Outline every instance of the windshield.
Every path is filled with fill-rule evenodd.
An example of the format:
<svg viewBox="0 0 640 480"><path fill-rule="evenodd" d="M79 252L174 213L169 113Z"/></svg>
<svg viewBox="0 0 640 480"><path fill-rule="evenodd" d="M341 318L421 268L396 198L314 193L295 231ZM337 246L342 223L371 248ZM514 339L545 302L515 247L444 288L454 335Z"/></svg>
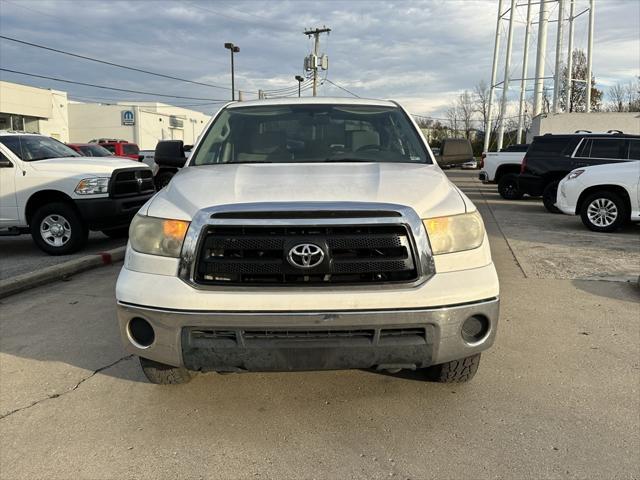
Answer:
<svg viewBox="0 0 640 480"><path fill-rule="evenodd" d="M0 142L10 149L17 157L24 161L34 161L53 158L72 157L81 156L72 149L64 144L52 138L43 136L33 135L4 135L0 137Z"/></svg>
<svg viewBox="0 0 640 480"><path fill-rule="evenodd" d="M113 156L113 154L108 150L98 145L82 145L77 147L84 156L95 157L102 157Z"/></svg>
<svg viewBox="0 0 640 480"><path fill-rule="evenodd" d="M385 162L431 163L418 134L405 113L398 107L349 105L272 105L266 106L229 108L222 111L206 133L203 141L194 154L191 165L201 165L225 163L252 163Z"/></svg>

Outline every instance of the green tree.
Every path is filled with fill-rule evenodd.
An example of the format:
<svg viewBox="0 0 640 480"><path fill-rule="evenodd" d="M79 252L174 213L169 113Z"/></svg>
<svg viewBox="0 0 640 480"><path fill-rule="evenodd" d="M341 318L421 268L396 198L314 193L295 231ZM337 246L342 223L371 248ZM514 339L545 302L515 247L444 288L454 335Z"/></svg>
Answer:
<svg viewBox="0 0 640 480"><path fill-rule="evenodd" d="M567 109L566 101L567 83L566 78L567 70L567 66L563 67L561 72L560 105L565 112L586 112L586 88L587 62L584 50L574 50L572 54L572 72L571 77L573 81L572 83L570 101ZM603 92L595 87L595 77L593 74L590 80L591 96L591 110L598 111L601 107Z"/></svg>

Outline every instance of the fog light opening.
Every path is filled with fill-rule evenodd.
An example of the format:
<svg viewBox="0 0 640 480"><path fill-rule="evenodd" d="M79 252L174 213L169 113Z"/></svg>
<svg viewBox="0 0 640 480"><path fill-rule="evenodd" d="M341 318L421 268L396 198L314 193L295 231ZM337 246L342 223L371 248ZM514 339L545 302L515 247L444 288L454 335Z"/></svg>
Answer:
<svg viewBox="0 0 640 480"><path fill-rule="evenodd" d="M470 344L478 343L484 339L488 333L490 325L489 321L486 317L479 315L475 315L465 320L462 326L461 335L464 341Z"/></svg>
<svg viewBox="0 0 640 480"><path fill-rule="evenodd" d="M129 321L127 329L129 338L138 348L147 348L155 341L155 332L149 322L142 318L136 317Z"/></svg>

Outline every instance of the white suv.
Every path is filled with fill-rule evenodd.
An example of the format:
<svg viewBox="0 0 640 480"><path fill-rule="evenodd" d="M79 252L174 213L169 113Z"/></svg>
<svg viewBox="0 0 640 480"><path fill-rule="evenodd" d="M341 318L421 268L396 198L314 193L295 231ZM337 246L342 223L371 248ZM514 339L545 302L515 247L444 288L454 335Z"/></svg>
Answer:
<svg viewBox="0 0 640 480"><path fill-rule="evenodd" d="M630 151L629 158L639 160L585 167L573 170L559 183L556 207L565 214L572 215L580 215L585 226L591 230L599 232L614 232L629 221L640 221L640 141L633 141L630 146L635 149Z"/></svg>
<svg viewBox="0 0 640 480"><path fill-rule="evenodd" d="M42 135L7 131L0 131L0 229L4 235L30 233L36 245L45 252L54 255L70 254L82 248L86 241L89 230L100 230L110 236L126 236L129 223L137 211L155 192L151 170L138 162L114 157L83 157L59 141Z"/></svg>
<svg viewBox="0 0 640 480"><path fill-rule="evenodd" d="M126 350L139 356L144 373L153 383L180 383L190 379L194 371L230 372L360 368L385 370L424 369L426 378L447 382L470 380L477 370L481 352L493 345L498 321L499 286L481 216L471 201L448 180L436 163L416 124L402 107L391 101L309 98L232 103L222 108L208 125L186 165L133 219L125 262L116 286L118 320ZM182 165L184 158L180 140L159 143L154 159L161 165Z"/></svg>

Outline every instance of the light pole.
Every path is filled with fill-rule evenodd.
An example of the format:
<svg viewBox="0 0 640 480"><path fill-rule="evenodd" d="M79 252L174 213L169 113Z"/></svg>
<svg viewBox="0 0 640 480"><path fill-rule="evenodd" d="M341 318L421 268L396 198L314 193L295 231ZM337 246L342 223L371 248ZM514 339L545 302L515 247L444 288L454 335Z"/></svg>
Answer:
<svg viewBox="0 0 640 480"><path fill-rule="evenodd" d="M232 100L235 100L235 96L234 73L234 53L238 53L241 49L239 47L234 45L233 43L228 42L223 44L225 48L230 50L231 56L231 78Z"/></svg>
<svg viewBox="0 0 640 480"><path fill-rule="evenodd" d="M301 84L304 80L303 76L297 75L296 74L295 78L298 82L298 97L302 96L301 95Z"/></svg>

